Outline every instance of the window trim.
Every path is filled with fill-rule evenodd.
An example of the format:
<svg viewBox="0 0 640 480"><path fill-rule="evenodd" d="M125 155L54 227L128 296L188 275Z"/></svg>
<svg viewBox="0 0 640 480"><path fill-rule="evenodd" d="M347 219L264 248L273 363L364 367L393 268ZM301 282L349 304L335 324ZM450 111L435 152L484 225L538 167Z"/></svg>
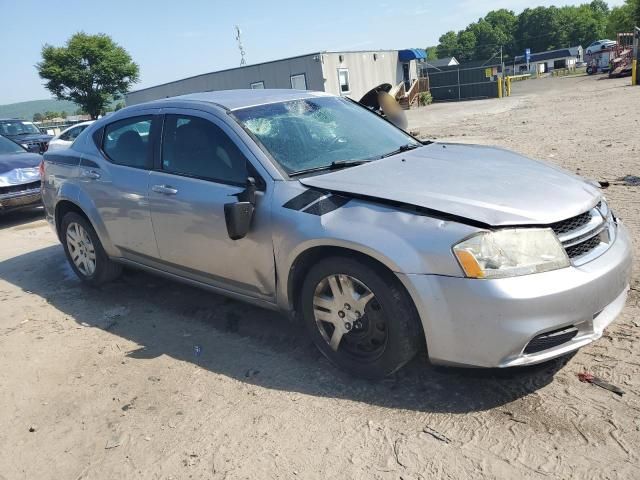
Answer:
<svg viewBox="0 0 640 480"><path fill-rule="evenodd" d="M173 175L180 177L201 180L216 184L240 187L247 187L246 178L244 182L236 182L217 178L195 175L183 172L176 172L164 169L162 159L164 147L165 132L167 123L167 116L172 116L193 117L210 123L220 130L234 145L245 160L247 178L255 173L260 179L256 178L256 183L266 185L262 177L257 171L247 156L221 125L208 118L192 113L185 113L170 112L162 114L161 122L162 126L159 137L158 144L157 162L154 160L153 171L169 175Z"/></svg>
<svg viewBox="0 0 640 480"><path fill-rule="evenodd" d="M293 83L293 79L298 77L302 77L304 80L305 89L303 90L308 90L308 86L307 81L306 74L307 73L303 72L301 73L290 75L290 81L291 89L294 89Z"/></svg>
<svg viewBox="0 0 640 480"><path fill-rule="evenodd" d="M338 67L337 70L338 82L339 92L340 96L345 96L350 94L351 92L350 73L348 68L342 67ZM347 86L348 90L343 92L340 77L340 73L344 71L347 75Z"/></svg>
<svg viewBox="0 0 640 480"><path fill-rule="evenodd" d="M263 80L259 80L261 81L258 81L250 83L250 88L253 89L265 89L265 83ZM263 86L259 88L255 88L254 85L261 85Z"/></svg>
<svg viewBox="0 0 640 480"><path fill-rule="evenodd" d="M121 118L103 126L99 129L100 133L100 140L99 149L102 154L109 163L122 167L148 171L153 170L154 166L155 150L155 138L156 134L154 126L158 123L156 121L158 115L153 113L149 113L147 114L137 115ZM135 119L141 119L143 118L148 118L151 122L148 141L150 148L148 154L147 153L146 165L141 167L122 164L115 161L110 157L104 148L104 144L107 136L106 131L110 126L120 122ZM96 140L95 135L96 131L94 134L94 141Z"/></svg>

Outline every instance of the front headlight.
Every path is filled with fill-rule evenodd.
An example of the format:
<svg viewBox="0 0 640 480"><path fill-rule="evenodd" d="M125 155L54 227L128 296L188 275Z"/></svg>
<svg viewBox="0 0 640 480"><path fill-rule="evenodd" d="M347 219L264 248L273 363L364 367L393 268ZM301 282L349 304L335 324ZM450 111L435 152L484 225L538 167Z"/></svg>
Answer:
<svg viewBox="0 0 640 480"><path fill-rule="evenodd" d="M570 266L569 259L564 249L554 233L551 229L523 228L482 232L466 239L453 247L453 251L467 277L474 278L500 278L517 276L548 271Z"/></svg>

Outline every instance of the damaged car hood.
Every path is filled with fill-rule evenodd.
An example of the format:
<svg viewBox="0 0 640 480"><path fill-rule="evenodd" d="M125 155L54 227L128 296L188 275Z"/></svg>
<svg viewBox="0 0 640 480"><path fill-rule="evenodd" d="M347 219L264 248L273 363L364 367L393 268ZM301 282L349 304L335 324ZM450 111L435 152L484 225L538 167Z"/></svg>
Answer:
<svg viewBox="0 0 640 480"><path fill-rule="evenodd" d="M38 154L25 152L21 153L0 155L0 187L5 186L18 185L33 182L40 179L39 166L42 160L42 156Z"/></svg>
<svg viewBox="0 0 640 480"><path fill-rule="evenodd" d="M309 187L341 193L407 204L492 226L525 225L546 225L578 215L593 207L600 198L599 190L582 179L557 167L503 149L474 145L434 143L417 149L347 169L300 179L301 183Z"/></svg>

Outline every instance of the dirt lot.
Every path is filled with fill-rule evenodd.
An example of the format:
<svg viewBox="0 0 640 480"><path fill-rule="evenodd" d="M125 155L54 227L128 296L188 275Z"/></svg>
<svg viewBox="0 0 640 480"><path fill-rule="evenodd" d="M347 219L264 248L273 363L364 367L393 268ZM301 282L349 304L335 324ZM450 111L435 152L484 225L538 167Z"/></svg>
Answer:
<svg viewBox="0 0 640 480"><path fill-rule="evenodd" d="M87 289L74 277L52 232L37 213L11 214L0 221L0 479L334 478L369 479L484 478L640 478L640 281L636 265L631 295L623 314L602 339L569 358L533 368L497 372L434 368L419 358L393 378L377 384L354 380L331 367L312 347L299 328L278 315L141 273L131 272L102 290ZM628 87L629 79L614 80L580 77L529 81L514 85L515 95L508 99L437 105L409 112L412 127L433 138L500 145L553 162L587 176L612 183L606 192L615 211L628 223L635 240L636 259L640 254L640 186L623 186L617 179L626 175L640 175L640 88ZM576 379L585 368L626 390L622 397Z"/></svg>

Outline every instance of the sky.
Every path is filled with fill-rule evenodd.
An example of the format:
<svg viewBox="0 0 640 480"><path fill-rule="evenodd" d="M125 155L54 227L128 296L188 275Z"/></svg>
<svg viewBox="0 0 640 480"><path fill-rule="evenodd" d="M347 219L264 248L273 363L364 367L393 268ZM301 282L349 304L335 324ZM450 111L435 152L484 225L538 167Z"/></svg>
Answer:
<svg viewBox="0 0 640 480"><path fill-rule="evenodd" d="M325 50L354 50L420 48L436 44L439 36L449 30L459 30L494 9L509 8L517 13L528 7L587 3L586 0L432 0L326 0L322 1L178 0L167 1L161 0L112 0L97 2L70 0L54 3L31 0L0 0L0 104L52 97L43 86L34 66L40 59L41 48L45 44L60 46L75 32L106 33L127 50L140 67L140 82L134 86L134 90L198 74L239 66L240 56L234 33L234 25L240 25L247 64L256 63ZM621 5L625 0L608 0L610 6Z"/></svg>

